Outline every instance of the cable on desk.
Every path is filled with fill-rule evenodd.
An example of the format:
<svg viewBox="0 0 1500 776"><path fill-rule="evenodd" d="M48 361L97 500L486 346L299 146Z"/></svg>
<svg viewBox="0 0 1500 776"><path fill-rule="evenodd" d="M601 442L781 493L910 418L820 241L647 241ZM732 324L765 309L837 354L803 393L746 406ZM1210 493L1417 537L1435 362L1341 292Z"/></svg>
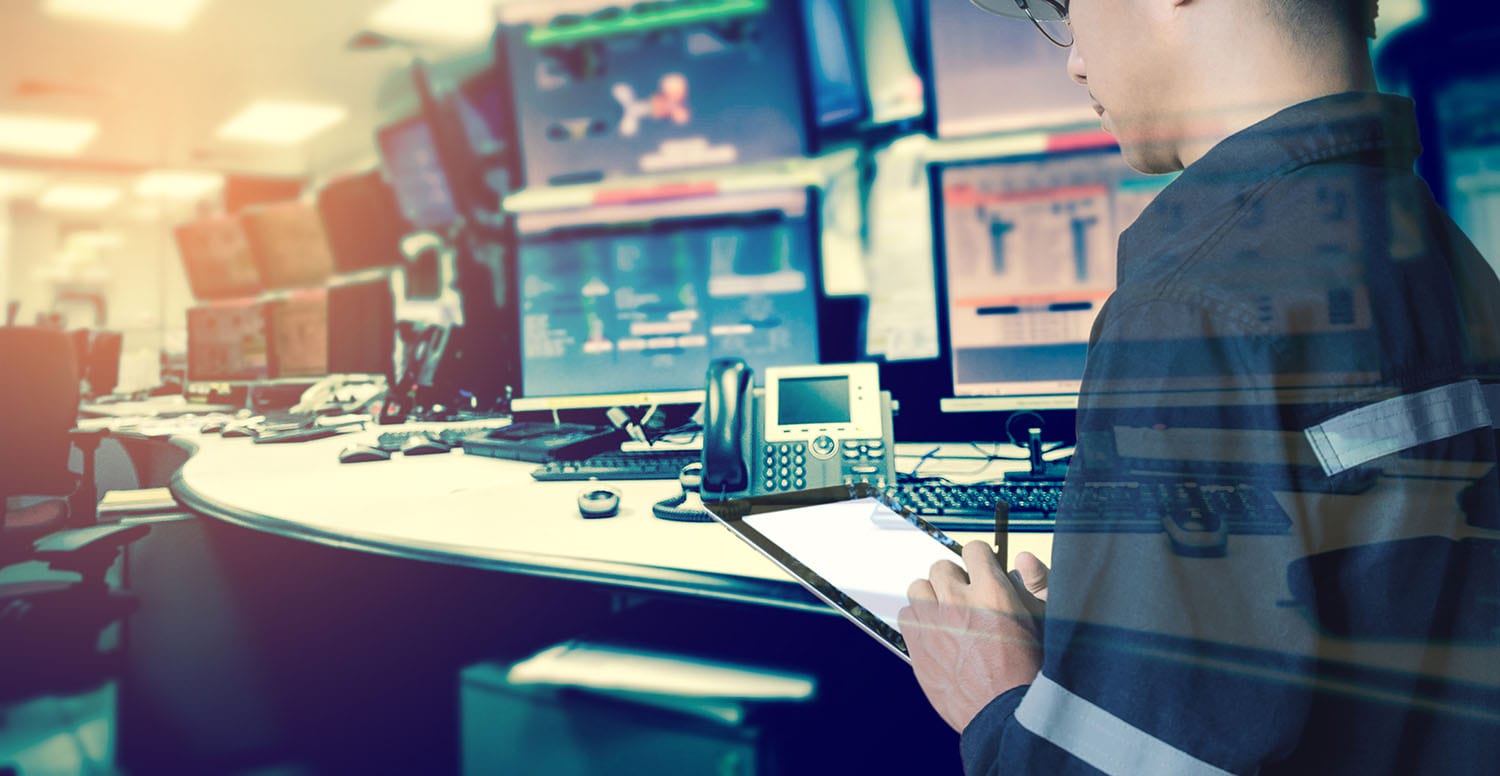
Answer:
<svg viewBox="0 0 1500 776"><path fill-rule="evenodd" d="M923 465L930 461L982 461L981 465L971 471L951 473L964 477L979 474L996 461L1019 462L1028 462L1030 457L1016 457L996 455L980 447L980 443L970 441L970 445L981 455L940 455L941 445L920 456L918 462L909 473L898 472L898 481L907 484L933 480L941 480L948 484L987 484L1000 482L1004 480L990 480L982 482L959 483L948 479L944 476L920 477L918 473ZM1058 443L1043 450L1043 455L1048 454L1070 447L1064 443ZM1068 456L1050 461L1050 463L1070 463L1072 456Z"/></svg>
<svg viewBox="0 0 1500 776"><path fill-rule="evenodd" d="M905 474L898 471L897 474L898 480L903 477L916 478L920 469L927 461L932 459L941 449L940 445L922 455L909 474Z"/></svg>
<svg viewBox="0 0 1500 776"><path fill-rule="evenodd" d="M981 447L979 442L969 442L970 446L987 460L992 461L1030 461L1029 456L1003 456L996 452L987 451ZM994 442L993 444L997 446L1002 443Z"/></svg>

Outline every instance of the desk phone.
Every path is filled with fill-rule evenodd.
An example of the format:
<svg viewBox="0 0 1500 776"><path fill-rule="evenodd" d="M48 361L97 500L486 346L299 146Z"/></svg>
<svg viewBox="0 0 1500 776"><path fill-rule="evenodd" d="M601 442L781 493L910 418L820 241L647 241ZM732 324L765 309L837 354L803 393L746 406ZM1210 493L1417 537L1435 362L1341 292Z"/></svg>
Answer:
<svg viewBox="0 0 1500 776"><path fill-rule="evenodd" d="M778 367L765 370L765 388L753 388L752 371L743 361L732 359L712 362L707 373L703 453L703 499L709 501L866 483L882 490L895 481L891 397L880 389L878 367L872 363Z"/></svg>

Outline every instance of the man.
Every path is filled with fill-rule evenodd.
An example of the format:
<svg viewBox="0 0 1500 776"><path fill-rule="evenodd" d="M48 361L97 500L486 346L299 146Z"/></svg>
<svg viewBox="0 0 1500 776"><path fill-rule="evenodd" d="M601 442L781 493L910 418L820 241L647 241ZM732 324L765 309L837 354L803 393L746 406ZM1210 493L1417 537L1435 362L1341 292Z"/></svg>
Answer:
<svg viewBox="0 0 1500 776"><path fill-rule="evenodd" d="M1079 407L1078 438L1048 569L1023 553L1010 577L982 542L964 548L964 566L942 562L911 586L902 625L917 679L938 713L958 732L969 773L1492 772L1500 761L1500 519L1495 428L1500 428L1500 283L1411 170L1419 151L1411 102L1376 93L1366 39L1373 31L1373 0L976 0L986 10L1032 20L1059 45L1073 44L1068 65L1133 167L1148 174L1183 171L1120 239L1118 287L1094 326ZM1106 481L1138 488L1164 525L1161 535L1116 533L1084 525L1067 495ZM1192 507L1202 498L1248 499L1269 490L1286 513L1286 529L1266 536L1228 535Z"/></svg>

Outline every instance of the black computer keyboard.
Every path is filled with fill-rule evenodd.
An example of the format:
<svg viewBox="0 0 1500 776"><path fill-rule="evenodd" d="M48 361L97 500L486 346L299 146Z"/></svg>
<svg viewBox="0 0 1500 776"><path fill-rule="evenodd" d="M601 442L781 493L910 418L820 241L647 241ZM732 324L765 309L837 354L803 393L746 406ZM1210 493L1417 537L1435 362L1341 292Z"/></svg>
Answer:
<svg viewBox="0 0 1500 776"><path fill-rule="evenodd" d="M1009 504L1008 525L1010 532L1093 531L1152 533L1164 530L1162 516L1196 510L1223 518L1232 534L1283 534L1291 528L1290 518L1267 489L1250 483L1230 484L1206 483L1185 489L1180 479L1162 477L1136 481L1092 483L1064 490L1061 482L1013 482L977 485L931 484L905 484L887 491L887 497L943 530L994 531L995 504L1002 500ZM1067 519L1060 526L1056 518L1060 508Z"/></svg>
<svg viewBox="0 0 1500 776"><path fill-rule="evenodd" d="M685 466L700 460L702 454L696 450L654 450L626 453L605 453L585 460L548 462L532 471L531 476L537 480L550 481L608 480L658 480L677 479L680 470Z"/></svg>

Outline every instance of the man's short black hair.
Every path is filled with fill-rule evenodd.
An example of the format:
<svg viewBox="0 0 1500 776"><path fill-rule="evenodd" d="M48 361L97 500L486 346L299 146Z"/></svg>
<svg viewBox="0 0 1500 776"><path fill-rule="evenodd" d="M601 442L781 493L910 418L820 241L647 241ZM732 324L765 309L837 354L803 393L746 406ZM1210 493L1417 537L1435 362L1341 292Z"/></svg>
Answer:
<svg viewBox="0 0 1500 776"><path fill-rule="evenodd" d="M1375 21L1378 14L1378 0L1267 0L1275 12L1294 32L1317 34L1336 30L1357 33L1369 38L1375 38Z"/></svg>

